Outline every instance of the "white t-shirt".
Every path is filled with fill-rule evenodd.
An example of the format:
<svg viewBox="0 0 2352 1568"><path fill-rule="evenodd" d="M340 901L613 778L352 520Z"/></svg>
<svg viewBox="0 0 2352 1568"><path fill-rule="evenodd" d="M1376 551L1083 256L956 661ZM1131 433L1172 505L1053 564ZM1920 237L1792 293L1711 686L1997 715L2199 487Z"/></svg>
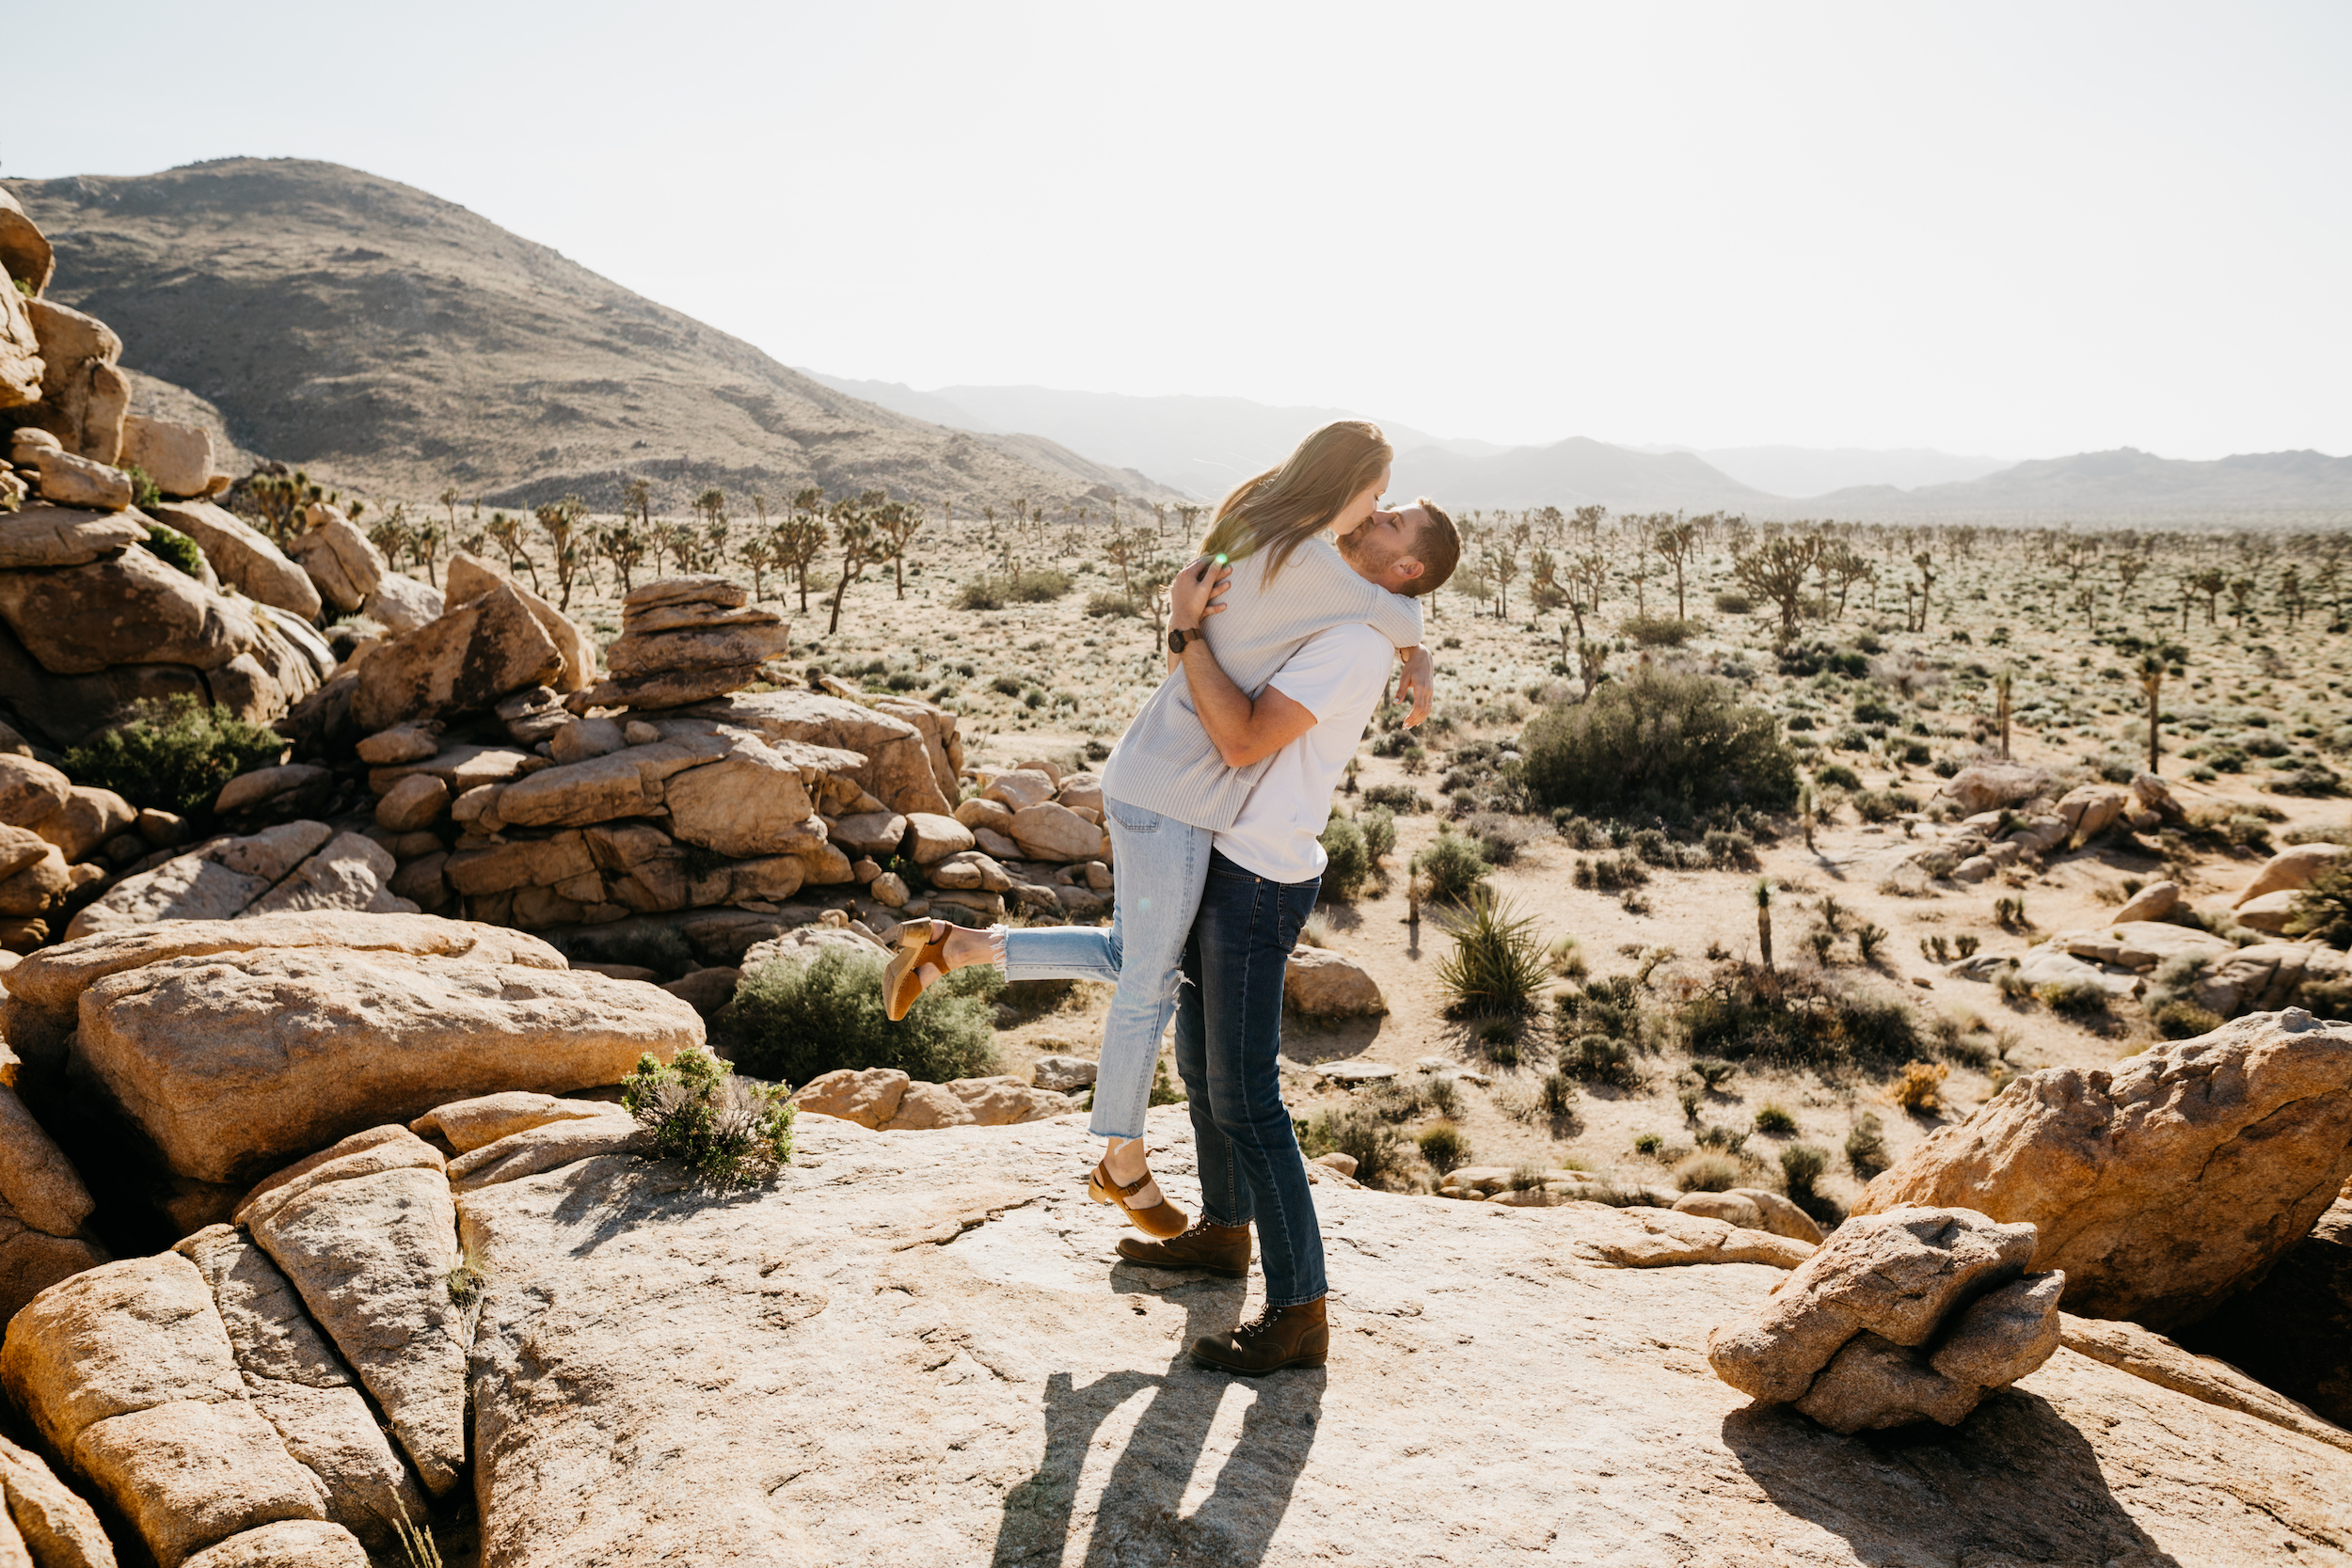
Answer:
<svg viewBox="0 0 2352 1568"><path fill-rule="evenodd" d="M1318 838L1328 820L1330 799L1382 696L1396 652L1387 638L1364 625L1350 623L1322 630L1304 642L1267 684L1315 715L1316 724L1279 751L1255 784L1232 827L1215 834L1213 847L1255 875L1287 884L1319 878L1327 861Z"/></svg>

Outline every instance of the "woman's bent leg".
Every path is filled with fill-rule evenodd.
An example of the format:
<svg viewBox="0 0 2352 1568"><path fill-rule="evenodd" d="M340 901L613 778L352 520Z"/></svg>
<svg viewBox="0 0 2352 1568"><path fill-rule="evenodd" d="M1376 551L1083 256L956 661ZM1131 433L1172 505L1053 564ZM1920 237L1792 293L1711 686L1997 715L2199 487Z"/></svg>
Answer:
<svg viewBox="0 0 2352 1568"><path fill-rule="evenodd" d="M1285 964L1319 891L1317 882L1281 884L1254 876L1220 855L1212 858L1195 929L1210 1115L1250 1196L1270 1307L1285 1307L1319 1299L1327 1291L1323 1244L1304 1163L1279 1087L1279 1058ZM1204 1187L1211 1164L1205 1146L1200 1152Z"/></svg>
<svg viewBox="0 0 2352 1568"><path fill-rule="evenodd" d="M1105 818L1112 839L1117 870L1111 942L1119 972L1100 1052L1089 1132L1098 1136L1141 1138L1161 1040L1176 1006L1177 979L1184 946L1200 900L1213 832L1106 798Z"/></svg>

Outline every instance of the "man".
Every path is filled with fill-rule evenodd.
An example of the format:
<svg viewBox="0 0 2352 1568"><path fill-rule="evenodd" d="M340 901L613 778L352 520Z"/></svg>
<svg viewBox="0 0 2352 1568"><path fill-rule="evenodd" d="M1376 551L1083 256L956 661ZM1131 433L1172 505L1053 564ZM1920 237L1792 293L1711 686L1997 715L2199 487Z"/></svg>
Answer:
<svg viewBox="0 0 2352 1568"><path fill-rule="evenodd" d="M1391 644L1363 624L1343 624L1315 633L1296 649L1254 699L1232 682L1200 637L1186 638L1181 659L1201 722L1227 766L1240 768L1272 757L1232 825L1215 833L1206 885L1185 948L1175 1033L1176 1060L1188 1094L1204 1202L1200 1222L1168 1242L1123 1237L1118 1250L1130 1260L1164 1267L1201 1267L1245 1276L1255 1223L1266 1278L1265 1311L1249 1324L1195 1340L1196 1359L1248 1375L1325 1362L1328 1347L1323 1249L1306 1170L1280 1092L1279 1064L1285 962L1316 899L1326 858L1319 842L1332 794L1385 690ZM1365 579L1392 593L1427 594L1444 582L1459 559L1459 536L1449 515L1425 499L1399 512L1378 512L1340 546L1349 565ZM1186 568L1171 590L1171 628L1192 633L1217 610L1228 571L1205 560Z"/></svg>

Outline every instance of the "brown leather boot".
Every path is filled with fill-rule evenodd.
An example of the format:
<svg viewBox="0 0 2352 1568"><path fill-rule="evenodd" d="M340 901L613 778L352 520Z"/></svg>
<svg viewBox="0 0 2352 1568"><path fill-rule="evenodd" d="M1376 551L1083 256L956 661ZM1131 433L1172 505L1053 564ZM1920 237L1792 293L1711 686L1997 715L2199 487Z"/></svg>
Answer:
<svg viewBox="0 0 2352 1568"><path fill-rule="evenodd" d="M1250 1377L1287 1367L1322 1367L1328 1354L1328 1333L1325 1297L1290 1307L1267 1309L1256 1320L1227 1333L1203 1337L1194 1341L1190 1353L1197 1361Z"/></svg>
<svg viewBox="0 0 2352 1568"><path fill-rule="evenodd" d="M1122 1236L1116 1247L1120 1257L1136 1263L1168 1269L1196 1269L1232 1278L1246 1278L1251 1259L1251 1227L1248 1225L1225 1227L1201 1220L1179 1235L1162 1242Z"/></svg>

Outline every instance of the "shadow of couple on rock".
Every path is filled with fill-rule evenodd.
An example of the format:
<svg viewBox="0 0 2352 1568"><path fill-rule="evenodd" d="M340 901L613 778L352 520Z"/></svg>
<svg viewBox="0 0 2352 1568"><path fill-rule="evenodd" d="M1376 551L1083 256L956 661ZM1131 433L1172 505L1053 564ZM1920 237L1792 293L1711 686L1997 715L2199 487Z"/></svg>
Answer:
<svg viewBox="0 0 2352 1568"><path fill-rule="evenodd" d="M1166 1371L1115 1371L1081 1386L1068 1370L1049 1373L1044 1395L1045 1446L1036 1472L1009 1490L992 1564L1104 1565L1138 1560L1137 1547L1154 1562L1248 1565L1263 1562L1318 1433L1327 1379L1325 1369L1290 1369L1251 1380L1200 1366L1188 1354L1194 1338L1233 1327L1245 1304L1243 1281L1200 1280L1162 1290L1144 1281L1166 1276L1122 1265L1114 1272L1113 1290L1121 1294L1150 1293L1184 1306L1186 1321ZM1150 1398L1098 1491L1082 1552L1071 1550L1082 1473L1097 1434L1120 1408L1148 1389ZM1235 1394L1248 1401L1237 1436L1218 1465L1214 1487L1191 1513L1179 1510L1203 1463L1219 1412Z"/></svg>

